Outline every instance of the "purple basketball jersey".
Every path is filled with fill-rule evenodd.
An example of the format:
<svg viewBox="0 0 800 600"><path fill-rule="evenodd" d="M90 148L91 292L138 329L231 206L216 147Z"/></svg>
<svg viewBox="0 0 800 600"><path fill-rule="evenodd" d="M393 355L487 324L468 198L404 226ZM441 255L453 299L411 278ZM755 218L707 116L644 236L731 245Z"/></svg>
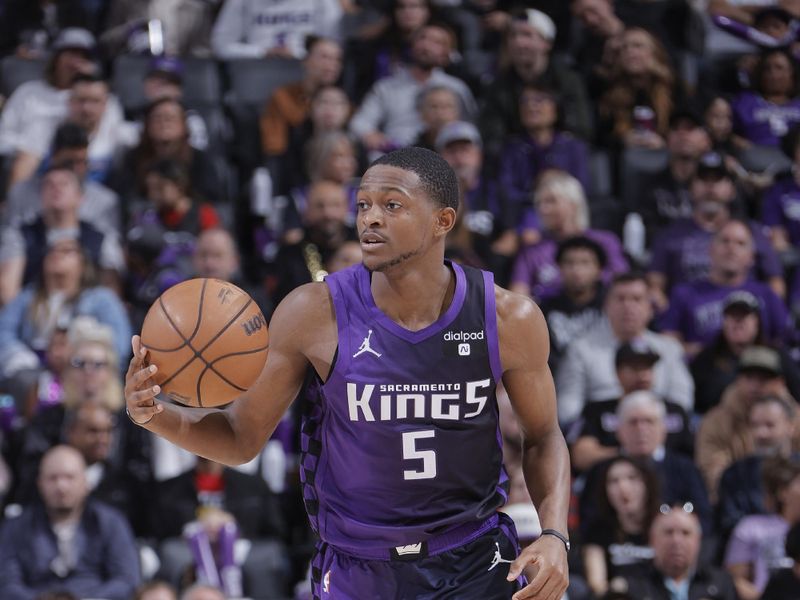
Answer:
<svg viewBox="0 0 800 600"><path fill-rule="evenodd" d="M452 304L436 322L414 333L393 322L375 305L370 286L371 275L362 264L326 277L334 303L338 332L338 349L332 370L324 384L319 382L303 425L301 478L304 485L304 498L311 522L324 541L344 551L374 550L418 544L467 522L484 520L506 502L507 477L503 468L495 389L501 375L493 281L492 274L450 263L457 279Z"/></svg>

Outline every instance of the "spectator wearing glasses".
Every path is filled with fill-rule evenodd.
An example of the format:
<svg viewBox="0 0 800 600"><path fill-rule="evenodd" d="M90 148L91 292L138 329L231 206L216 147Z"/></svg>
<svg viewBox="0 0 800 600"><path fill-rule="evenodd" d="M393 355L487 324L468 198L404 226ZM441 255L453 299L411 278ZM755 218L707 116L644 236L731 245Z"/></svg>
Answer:
<svg viewBox="0 0 800 600"><path fill-rule="evenodd" d="M629 597L637 599L650 598L683 598L687 600L711 599L716 600L738 600L736 589L729 575L724 571L704 564L700 559L702 532L699 520L690 503L672 505L663 505L650 528L649 539L654 555L651 563L631 567L624 575Z"/></svg>

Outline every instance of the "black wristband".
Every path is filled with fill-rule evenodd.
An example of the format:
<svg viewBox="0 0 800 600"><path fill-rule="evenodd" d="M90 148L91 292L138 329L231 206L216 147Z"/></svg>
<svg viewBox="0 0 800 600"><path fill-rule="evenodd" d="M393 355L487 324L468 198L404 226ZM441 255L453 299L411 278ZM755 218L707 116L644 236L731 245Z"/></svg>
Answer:
<svg viewBox="0 0 800 600"><path fill-rule="evenodd" d="M131 422L132 422L136 425L141 427L149 423L154 418L155 414L151 415L151 416L147 421L143 422L138 422L133 418L128 409L126 405L126 407L125 412Z"/></svg>
<svg viewBox="0 0 800 600"><path fill-rule="evenodd" d="M555 537L562 541L564 545L567 552L569 552L571 547L570 541L565 535L558 531L554 529L543 529L540 535L550 535Z"/></svg>

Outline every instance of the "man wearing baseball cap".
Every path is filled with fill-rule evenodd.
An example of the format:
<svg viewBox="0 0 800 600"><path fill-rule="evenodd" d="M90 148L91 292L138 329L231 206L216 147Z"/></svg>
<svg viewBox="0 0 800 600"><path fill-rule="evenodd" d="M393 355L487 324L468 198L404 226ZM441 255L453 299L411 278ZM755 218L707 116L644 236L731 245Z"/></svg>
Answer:
<svg viewBox="0 0 800 600"><path fill-rule="evenodd" d="M484 167L483 145L481 136L474 124L464 121L457 121L445 125L438 134L435 143L436 150L450 165L455 171L461 195L462 224L470 232L471 248L483 262L485 266L494 272L500 285L507 285L513 258L517 252L516 221L507 198L497 181L487 176Z"/></svg>
<svg viewBox="0 0 800 600"><path fill-rule="evenodd" d="M48 148L54 130L67 116L71 82L77 75L93 73L96 67L92 60L95 44L94 38L89 31L79 28L66 28L58 35L52 46L52 54L45 69L45 77L21 84L9 97L0 114L0 155L13 157L10 170L9 185L28 179L36 169L42 156L42 148Z"/></svg>

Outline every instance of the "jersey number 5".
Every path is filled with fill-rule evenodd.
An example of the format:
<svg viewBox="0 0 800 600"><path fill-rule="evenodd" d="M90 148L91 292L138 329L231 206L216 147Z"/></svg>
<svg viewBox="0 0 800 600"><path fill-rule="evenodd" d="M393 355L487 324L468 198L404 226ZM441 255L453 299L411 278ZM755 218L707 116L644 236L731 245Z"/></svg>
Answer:
<svg viewBox="0 0 800 600"><path fill-rule="evenodd" d="M434 438L435 434L435 430L426 430L422 431L411 431L402 433L403 451L403 456L404 460L411 460L413 459L422 460L422 470L404 470L403 475L405 480L429 479L436 477L436 455L434 450L420 450L416 448L417 441L421 439Z"/></svg>

